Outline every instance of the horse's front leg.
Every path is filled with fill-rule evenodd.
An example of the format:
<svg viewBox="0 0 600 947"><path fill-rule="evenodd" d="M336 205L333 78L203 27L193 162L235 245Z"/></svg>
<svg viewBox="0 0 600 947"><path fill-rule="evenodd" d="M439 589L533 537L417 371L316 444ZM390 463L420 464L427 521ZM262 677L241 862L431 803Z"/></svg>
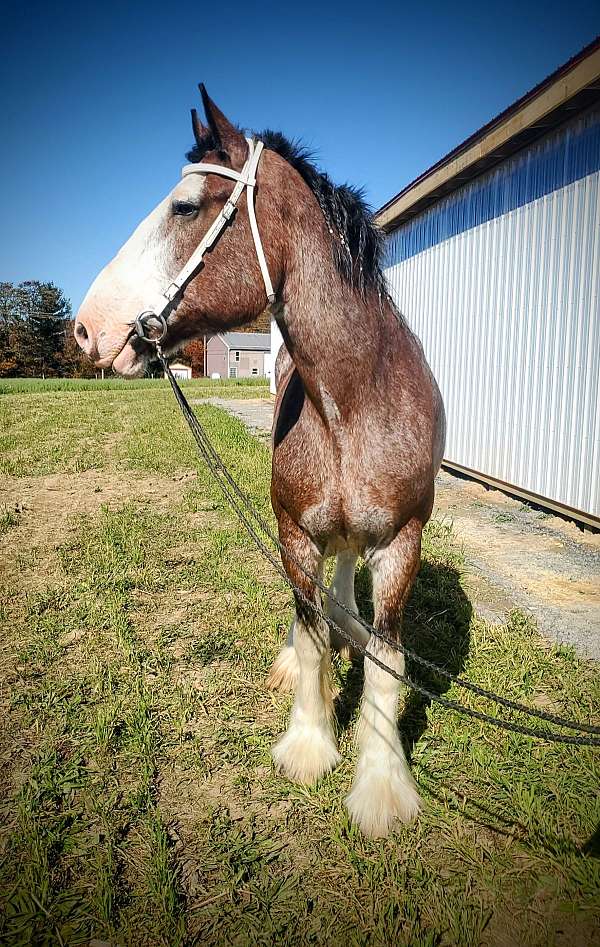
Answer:
<svg viewBox="0 0 600 947"><path fill-rule="evenodd" d="M298 664L298 673L294 702L287 731L273 748L273 758L278 768L295 781L310 783L335 767L340 759L336 746L333 728L333 705L330 678L330 658L329 631L325 622L316 616L309 603L320 606L320 592L298 565L298 561L310 575L322 576L322 556L310 539L283 511L279 517L279 531L282 544L294 557L282 556L285 569L292 583L301 590L302 595L295 593L296 615L293 627L293 642Z"/></svg>
<svg viewBox="0 0 600 947"><path fill-rule="evenodd" d="M416 816L420 808L420 799L400 741L397 725L397 711L400 682L365 656L364 669L365 680L358 734L359 756L354 784L346 801L349 812L364 834L373 837L387 836L396 819L407 822ZM420 563L421 523L412 519L387 547L374 553L370 562L372 573L376 629L393 641L400 641L402 610ZM398 674L404 674L404 656L372 634L367 651Z"/></svg>

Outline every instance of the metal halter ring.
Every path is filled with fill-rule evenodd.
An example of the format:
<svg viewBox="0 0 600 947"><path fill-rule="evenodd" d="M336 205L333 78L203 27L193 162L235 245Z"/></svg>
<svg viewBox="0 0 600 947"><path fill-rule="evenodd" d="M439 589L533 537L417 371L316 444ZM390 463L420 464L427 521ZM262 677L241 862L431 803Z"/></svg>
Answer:
<svg viewBox="0 0 600 947"><path fill-rule="evenodd" d="M135 331L140 338L150 343L159 344L166 336L168 329L167 322L165 318L162 314L158 314L151 310L141 312L134 322L134 327Z"/></svg>

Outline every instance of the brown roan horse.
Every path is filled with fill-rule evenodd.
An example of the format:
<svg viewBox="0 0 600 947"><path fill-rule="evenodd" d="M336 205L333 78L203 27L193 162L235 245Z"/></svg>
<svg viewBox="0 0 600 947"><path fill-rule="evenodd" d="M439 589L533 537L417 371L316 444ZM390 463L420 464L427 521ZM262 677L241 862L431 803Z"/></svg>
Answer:
<svg viewBox="0 0 600 947"><path fill-rule="evenodd" d="M275 132L259 135L265 146L258 169L255 204L256 219L276 297L271 307L286 346L278 361L279 386L274 427L271 494L281 541L290 556L282 556L287 575L301 592L287 642L270 672L271 687L296 687L289 728L272 749L276 766L294 781L313 782L338 764L330 675L330 645L341 647L305 601L320 603L319 591L305 573L321 576L326 557L337 556L332 590L338 600L355 609L354 576L357 557L363 556L372 576L376 628L387 637L401 642L402 611L419 566L422 530L432 511L435 476L442 458L445 426L442 400L419 343L389 299L380 268L381 238L358 192L335 185L315 168L307 153ZM97 364L131 377L142 373L153 353L151 346L130 332L138 313L149 308L180 271L233 190L234 182L217 174L187 174L138 228L93 283L77 315L75 338ZM419 811L420 799L408 767L397 728L398 680L367 659L358 736L358 764L346 807L365 835L386 836L396 820L410 821ZM171 306L163 349L169 355L194 337L236 327L254 320L266 306L265 289L252 236L248 208L243 202L196 274ZM187 158L241 170L248 155L248 142L201 89L208 128L192 113L196 144ZM335 606L324 604L332 618L369 652L401 675L405 669L403 656Z"/></svg>

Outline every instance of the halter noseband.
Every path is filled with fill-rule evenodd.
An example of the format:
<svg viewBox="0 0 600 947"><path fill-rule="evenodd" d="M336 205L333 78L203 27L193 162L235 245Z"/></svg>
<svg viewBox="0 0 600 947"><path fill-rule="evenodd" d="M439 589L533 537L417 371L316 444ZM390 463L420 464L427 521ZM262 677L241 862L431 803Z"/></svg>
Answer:
<svg viewBox="0 0 600 947"><path fill-rule="evenodd" d="M275 302L275 296L256 220L254 201L257 169L264 146L261 140L246 139L249 151L247 160L240 172L218 165L207 163L197 163L186 165L182 170L182 177L193 174L204 174L213 173L237 181L234 189L194 252L175 278L162 294L163 300L156 309L142 311L134 322L134 330L141 339L158 344L164 339L167 333L167 320L164 314L175 298L201 266L205 253L212 248L235 212L237 203L244 189L246 187L248 215L258 261L265 286L268 302Z"/></svg>

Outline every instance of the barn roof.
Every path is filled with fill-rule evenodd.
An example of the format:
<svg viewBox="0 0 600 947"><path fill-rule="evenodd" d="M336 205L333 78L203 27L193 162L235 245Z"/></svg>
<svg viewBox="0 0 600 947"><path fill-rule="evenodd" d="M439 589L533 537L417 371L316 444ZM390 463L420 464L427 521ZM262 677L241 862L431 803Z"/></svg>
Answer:
<svg viewBox="0 0 600 947"><path fill-rule="evenodd" d="M220 333L219 336L225 343L229 349L251 351L260 351L265 352L270 351L270 333L230 332L228 333Z"/></svg>
<svg viewBox="0 0 600 947"><path fill-rule="evenodd" d="M378 210L374 219L388 233L418 214L430 205L572 117L578 112L600 101L600 37L597 38L535 87L481 128L418 177Z"/></svg>

